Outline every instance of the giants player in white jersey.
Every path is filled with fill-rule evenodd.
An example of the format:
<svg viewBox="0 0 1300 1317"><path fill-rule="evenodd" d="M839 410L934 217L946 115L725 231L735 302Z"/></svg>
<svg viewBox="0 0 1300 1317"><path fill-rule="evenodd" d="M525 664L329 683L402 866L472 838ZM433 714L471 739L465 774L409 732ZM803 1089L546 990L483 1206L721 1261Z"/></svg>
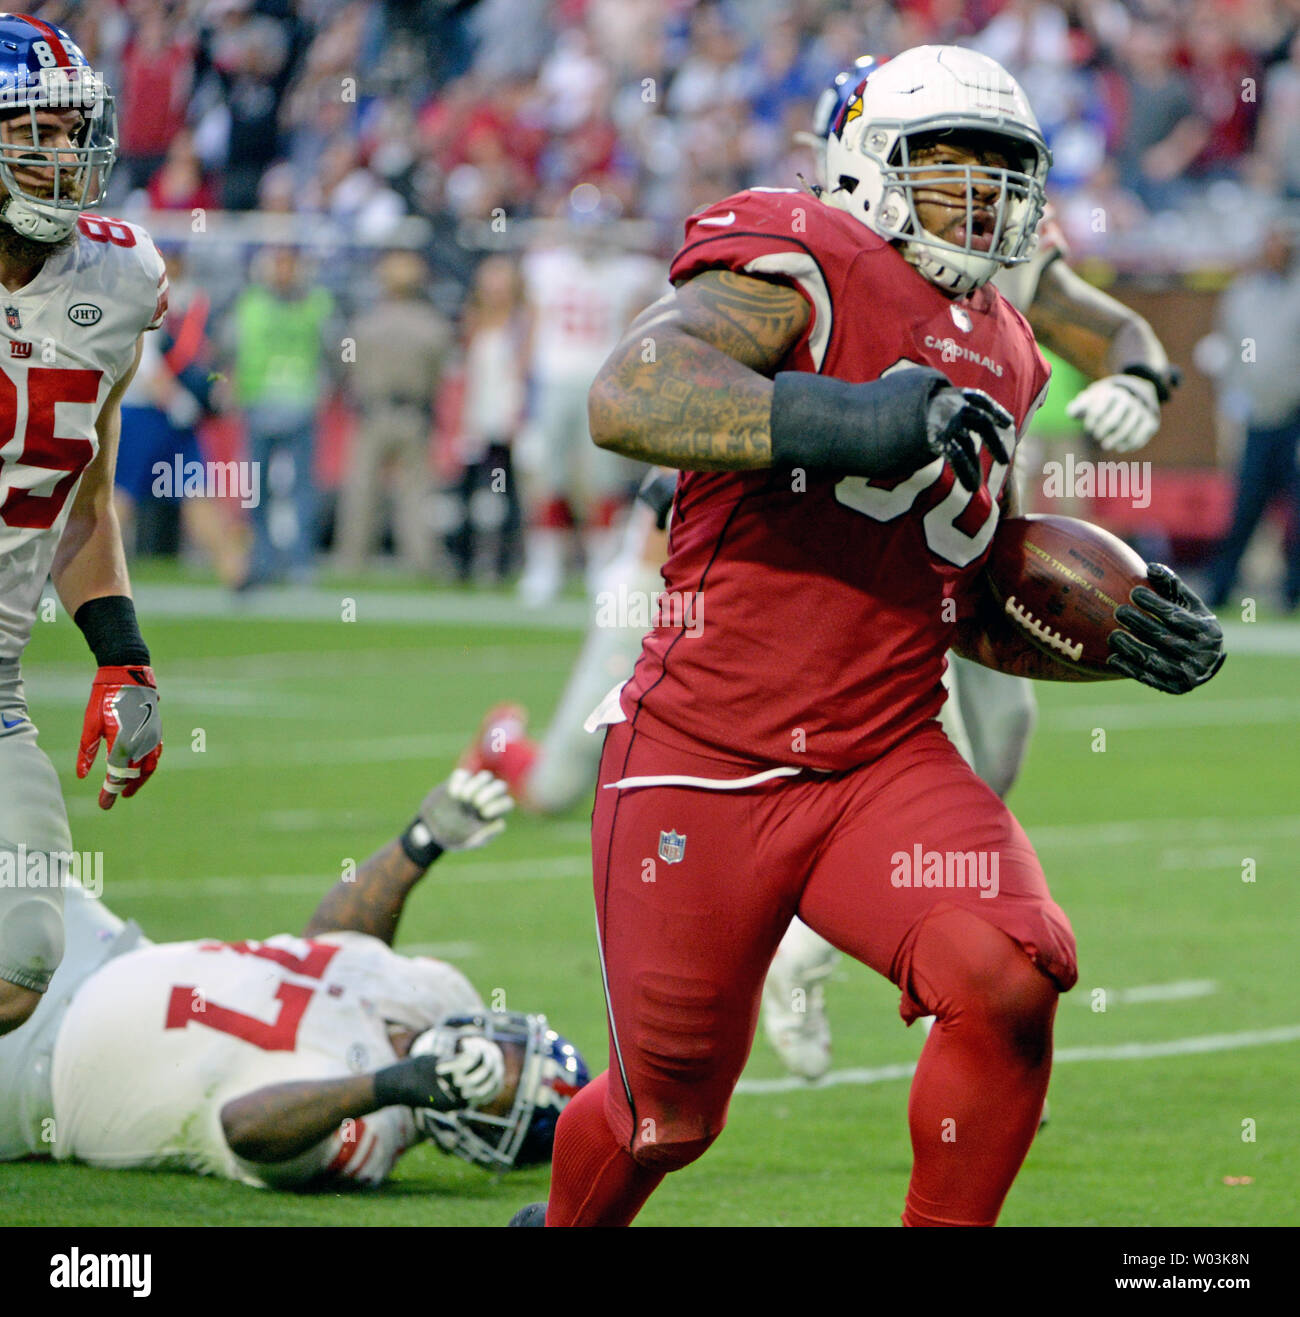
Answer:
<svg viewBox="0 0 1300 1317"><path fill-rule="evenodd" d="M1144 447L1158 430L1161 406L1178 380L1159 341L1146 319L1075 275L1067 263L1068 247L1049 203L1038 230L1036 252L1025 264L1001 268L991 282L1029 321L1038 341L1094 380L1067 408L1101 449L1121 455ZM490 710L462 763L502 774L524 807L547 813L565 812L591 791L603 742L583 730L583 721L613 683L629 674L641 647L642 632L634 626L601 625L599 597L595 620L556 712L540 743L527 739L525 710L507 703ZM1036 717L1031 682L949 655L945 678L950 694L939 715L945 730L963 756L999 795L1006 795L1019 773ZM788 1069L811 1080L820 1077L830 1066L830 1032L824 1005L824 986L840 954L796 917L776 955L763 997L764 1032ZM647 594L662 588L658 570L667 555L666 525L676 480L675 472L658 471L642 486L641 502L628 521L623 545L602 586L607 593ZM836 77L814 109L813 132L798 135L816 154L822 186L827 183L827 147L847 102L878 61L868 55Z"/></svg>
<svg viewBox="0 0 1300 1317"><path fill-rule="evenodd" d="M611 250L601 238L598 197L592 185L582 185L568 210L574 236L568 243L535 249L525 256L522 268L531 316L531 377L533 393L530 422L519 465L526 478L529 524L525 537L525 568L519 587L522 602L536 608L552 600L562 587L571 528L581 528L588 568L600 567L608 556L612 525L638 472L634 463L592 445L587 425L586 396L600 366L634 313L657 294L662 274L649 258ZM591 193L587 208L580 203Z"/></svg>
<svg viewBox="0 0 1300 1317"><path fill-rule="evenodd" d="M50 1156L110 1168L170 1168L285 1189L383 1182L404 1150L428 1137L449 1153L496 1171L547 1159L558 1112L588 1077L582 1057L539 1016L490 1012L463 973L443 961L397 953L390 948L407 896L441 852L479 847L502 829L511 801L498 778L457 772L427 796L408 829L326 893L300 936L278 935L263 941L195 941L155 945L75 888L68 890L69 951L31 1025L0 1043L0 1160Z"/></svg>
<svg viewBox="0 0 1300 1317"><path fill-rule="evenodd" d="M27 713L19 664L48 575L98 662L77 760L78 777L88 774L102 738L107 744L107 775L98 797L102 809L138 791L154 770L162 749L158 702L150 657L138 630L112 494L121 398L139 362L143 333L162 323L168 288L162 260L143 228L81 212L101 198L116 152L112 96L66 32L26 15L0 14L0 473L0 1034L18 1028L35 1010L63 953L62 890L72 846L56 772L40 748Z"/></svg>

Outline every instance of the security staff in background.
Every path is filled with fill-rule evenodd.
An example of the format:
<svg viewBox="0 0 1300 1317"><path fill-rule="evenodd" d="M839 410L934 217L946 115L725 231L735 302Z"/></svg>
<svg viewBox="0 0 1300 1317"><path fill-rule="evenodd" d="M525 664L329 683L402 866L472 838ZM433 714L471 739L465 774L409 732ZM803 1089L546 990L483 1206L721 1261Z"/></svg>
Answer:
<svg viewBox="0 0 1300 1317"><path fill-rule="evenodd" d="M449 322L423 296L430 275L424 261L414 252L394 251L385 255L377 268L384 294L356 325L356 366L344 372L348 390L359 417L340 497L337 538L338 567L352 572L362 569L380 534L380 510L386 478L391 477L394 511L394 542L403 565L424 573L432 567L433 531L425 504L430 487L429 454L435 396L454 339Z"/></svg>

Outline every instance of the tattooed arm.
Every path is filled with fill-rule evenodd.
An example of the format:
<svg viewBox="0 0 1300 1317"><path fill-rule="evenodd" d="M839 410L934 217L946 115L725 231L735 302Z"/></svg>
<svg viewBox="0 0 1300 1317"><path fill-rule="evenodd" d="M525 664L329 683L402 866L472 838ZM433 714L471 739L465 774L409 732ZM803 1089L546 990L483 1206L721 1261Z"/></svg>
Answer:
<svg viewBox="0 0 1300 1317"><path fill-rule="evenodd" d="M354 931L369 934L391 945L407 895L443 851L476 849L505 828L503 816L514 805L505 782L487 771L472 773L458 768L423 799L417 817L400 836L369 858L353 876L341 879L325 894L309 922L303 936L339 931Z"/></svg>
<svg viewBox="0 0 1300 1317"><path fill-rule="evenodd" d="M802 295L787 285L721 270L707 271L686 282L637 317L598 374L588 399L591 434L597 445L639 460L685 469L715 470L764 468L771 464L770 416L773 386L770 378L808 325L812 312Z"/></svg>
<svg viewBox="0 0 1300 1317"><path fill-rule="evenodd" d="M391 946L406 897L427 870L407 857L399 841L394 840L366 860L353 877L340 879L323 897L308 923L303 935L308 938L328 932L353 931L369 934Z"/></svg>
<svg viewBox="0 0 1300 1317"><path fill-rule="evenodd" d="M1167 380L1170 368L1166 353L1151 326L1144 318L1103 291L1087 283L1059 257L1044 269L1027 317L1038 341L1091 379L1099 379L1133 365L1142 365Z"/></svg>

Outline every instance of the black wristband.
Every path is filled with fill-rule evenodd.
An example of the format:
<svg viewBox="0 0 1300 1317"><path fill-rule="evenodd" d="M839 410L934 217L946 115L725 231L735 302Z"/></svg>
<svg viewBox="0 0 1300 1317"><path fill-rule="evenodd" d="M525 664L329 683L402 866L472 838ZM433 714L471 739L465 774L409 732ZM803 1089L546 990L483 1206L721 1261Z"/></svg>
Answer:
<svg viewBox="0 0 1300 1317"><path fill-rule="evenodd" d="M1144 379L1151 383L1156 390L1158 400L1161 405L1167 403L1172 395L1172 390L1181 383L1182 373L1178 367L1170 365L1165 374L1141 363L1133 363L1123 367L1118 373L1127 374Z"/></svg>
<svg viewBox="0 0 1300 1317"><path fill-rule="evenodd" d="M951 385L942 373L928 367L900 370L872 382L855 384L806 372L782 372L775 375L770 420L773 467L801 467L869 477L893 478L909 475L936 457L929 444L927 421L929 403L938 391Z"/></svg>
<svg viewBox="0 0 1300 1317"><path fill-rule="evenodd" d="M85 601L75 612L74 621L81 630L99 666L149 665L151 661L149 651L141 636L132 599L126 596L106 596Z"/></svg>
<svg viewBox="0 0 1300 1317"><path fill-rule="evenodd" d="M427 825L421 817L417 816L400 837L400 844L405 854L413 863L422 868L427 868L439 858L444 849L433 837Z"/></svg>
<svg viewBox="0 0 1300 1317"><path fill-rule="evenodd" d="M431 1073L438 1059L429 1055L415 1058L408 1058L375 1072L374 1079L376 1101L381 1107L394 1106L423 1107L444 1111L459 1110L466 1104L451 1100L443 1086L437 1083Z"/></svg>

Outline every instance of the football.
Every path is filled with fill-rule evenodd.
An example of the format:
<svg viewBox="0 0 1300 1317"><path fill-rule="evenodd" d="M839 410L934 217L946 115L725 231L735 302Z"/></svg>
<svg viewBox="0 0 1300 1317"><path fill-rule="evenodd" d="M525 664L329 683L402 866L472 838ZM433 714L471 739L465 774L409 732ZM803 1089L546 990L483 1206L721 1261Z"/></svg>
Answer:
<svg viewBox="0 0 1300 1317"><path fill-rule="evenodd" d="M1028 640L1064 663L1086 671L1107 672L1108 636L1119 627L1114 615L1116 607L1128 602L1131 589L1147 582L1146 562L1119 538L1097 526L1068 516L1029 515L1002 520L993 538L986 573L995 598Z"/></svg>

